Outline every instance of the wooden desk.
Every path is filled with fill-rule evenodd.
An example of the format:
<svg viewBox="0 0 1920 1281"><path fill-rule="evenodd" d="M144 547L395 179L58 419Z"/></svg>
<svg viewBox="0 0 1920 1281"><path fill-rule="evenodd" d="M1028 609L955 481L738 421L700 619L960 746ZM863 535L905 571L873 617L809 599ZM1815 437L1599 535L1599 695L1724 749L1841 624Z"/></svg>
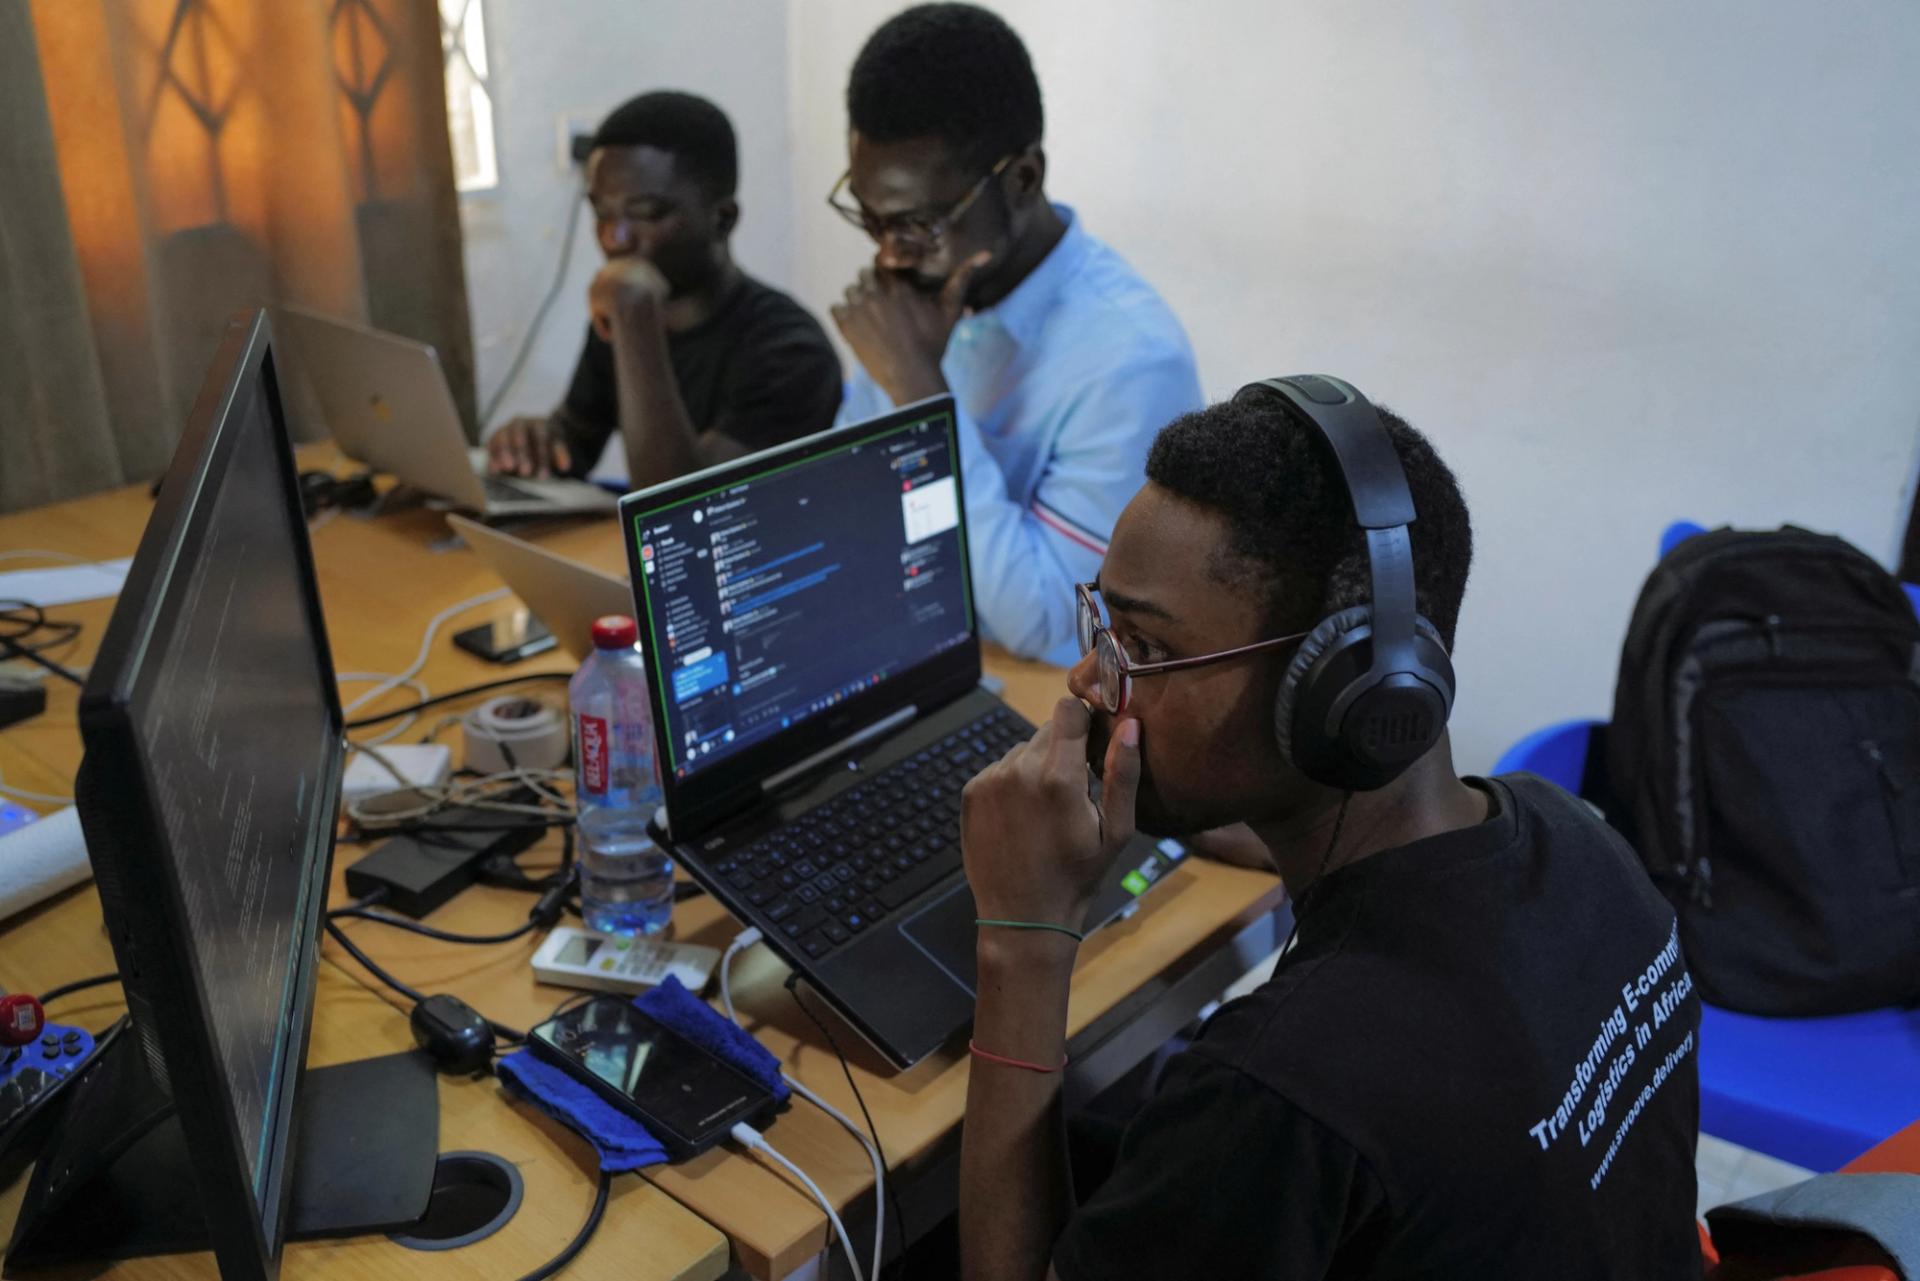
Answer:
<svg viewBox="0 0 1920 1281"><path fill-rule="evenodd" d="M1068 1086L1076 1097L1092 1092L1140 1060L1277 942L1274 913L1283 896L1272 875L1190 861L1151 895L1134 918L1103 931L1081 950L1068 1018L1076 1063ZM424 621L437 611L500 584L471 551L450 546L440 517L418 509L367 521L343 515L315 532L313 541L336 666L341 671L397 672L414 658ZM817 1206L787 1179L758 1160L723 1148L685 1165L647 1170L643 1176L728 1235L741 1267L758 1278L783 1277L827 1249L829 1229ZM964 1050L936 1055L906 1074L895 1074L825 1007L817 1007L846 1051L899 1183L948 1179L964 1104L968 1066ZM376 960L421 990L453 992L498 1021L525 1028L545 1017L569 991L535 983L528 964L536 939L486 948L450 946L358 921L347 930ZM744 1022L794 1076L857 1119L858 1111L835 1056L783 989L786 968L762 946L744 954L735 967L735 994ZM770 1129L769 1138L867 1227L848 1230L870 1242L873 1180L864 1152L838 1124L799 1100ZM97 556L130 553L147 506L144 493L120 491L71 504L94 538L86 543L64 519L21 538L13 517L0 518L0 546L47 546ZM468 890L429 919L440 928L475 933L502 930L524 919L527 895L482 887ZM624 554L612 523L572 521L521 531L543 545L601 569L624 573ZM1059 670L989 652L988 671L1004 680L1006 700L1032 720L1044 718L1065 688ZM79 762L69 696L57 696L30 746L60 783ZM442 630L422 676L437 692L509 674L452 647ZM740 927L715 904L703 897L683 904L676 914L675 937L723 947ZM95 637L108 602L54 611L86 622ZM511 668L513 674L568 668L564 656L550 655ZM343 869L359 852L343 846L335 861L333 900L344 902ZM557 857L557 841L524 856L530 871ZM474 610L459 626L505 612L510 601ZM371 985L373 980L329 944L327 955ZM908 1206L917 1229L941 1216Z"/></svg>
<svg viewBox="0 0 1920 1281"><path fill-rule="evenodd" d="M494 1080L440 1078L440 1150L479 1149L495 1153L515 1164L524 1181L524 1199L514 1218L491 1238L462 1249L433 1254L405 1250L380 1237L289 1244L284 1254L284 1277L389 1278L406 1273L421 1278L494 1278L520 1276L550 1258L572 1239L594 1197L597 1165L585 1142L531 1109L508 1101ZM727 1270L728 1244L719 1232L641 1180L620 1178L599 1232L568 1269L567 1276L609 1280L710 1281ZM89 884L9 922L0 940L0 982L10 990L43 991L61 981L114 969L114 962L102 924L98 898ZM411 1049L411 1033L404 1015L329 962L322 961L308 1064L319 1067ZM53 1019L99 1031L125 1011L117 986L76 994L53 1007ZM205 1252L126 1261L109 1268L111 1276L131 1278L203 1278L215 1275L213 1256ZM10 1232L28 1181L24 1177L0 1194L0 1237ZM94 1276L97 1266L49 1272L49 1276Z"/></svg>
<svg viewBox="0 0 1920 1281"><path fill-rule="evenodd" d="M491 1239L443 1254L410 1252L379 1238L292 1244L286 1249L283 1276L496 1278L522 1275L554 1255L573 1237L594 1197L596 1163L586 1143L528 1107L509 1102L494 1081L440 1078L441 1150L481 1149L513 1161L524 1181L524 1200L515 1218ZM728 1269L728 1242L718 1231L642 1180L617 1179L603 1225L565 1275L619 1280L710 1281ZM0 925L0 987L40 992L62 982L116 968L94 887L89 882ZM0 518L0 547L51 548L100 559L132 553L149 505L144 489L134 488ZM314 1067L396 1052L413 1045L406 1017L331 962L322 961L309 1062ZM46 714L0 734L0 772L11 786L58 795L69 794L80 754L73 687L53 680ZM324 527L315 536L330 616L381 617L368 602L384 585L370 582L364 595L353 594L351 563L370 549L351 527L330 547ZM69 996L50 1011L55 1020L100 1030L125 1011L116 986ZM211 1277L216 1273L211 1253L132 1260L109 1269L113 1276L168 1278ZM346 647L345 661L399 667L418 643L415 614L391 635L391 646ZM53 616L84 622L86 630L68 660L84 664L95 649L113 602L97 601L54 608ZM27 1184L24 1177L0 1195L0 1242L9 1233ZM446 603L487 589L485 581L468 589L456 587ZM417 512L419 528L430 530L439 522ZM465 679L497 677L497 670L482 670ZM374 546L394 540L376 534Z"/></svg>

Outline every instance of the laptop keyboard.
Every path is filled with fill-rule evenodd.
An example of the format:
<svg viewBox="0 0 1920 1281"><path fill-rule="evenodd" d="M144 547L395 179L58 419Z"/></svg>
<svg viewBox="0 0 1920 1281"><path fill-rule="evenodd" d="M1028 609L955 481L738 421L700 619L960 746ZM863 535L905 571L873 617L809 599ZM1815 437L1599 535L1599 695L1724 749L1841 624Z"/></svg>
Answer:
<svg viewBox="0 0 1920 1281"><path fill-rule="evenodd" d="M793 948L814 959L823 959L858 935L897 915L910 901L961 866L959 819L962 788L975 774L1031 734L1031 728L1003 706L939 741L716 862L712 870L761 913L769 933L776 929Z"/></svg>

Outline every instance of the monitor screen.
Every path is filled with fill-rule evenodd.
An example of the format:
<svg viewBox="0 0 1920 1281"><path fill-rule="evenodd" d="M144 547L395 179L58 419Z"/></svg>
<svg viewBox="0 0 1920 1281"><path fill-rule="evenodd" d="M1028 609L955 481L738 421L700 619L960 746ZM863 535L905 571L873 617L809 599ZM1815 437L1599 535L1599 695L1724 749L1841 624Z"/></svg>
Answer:
<svg viewBox="0 0 1920 1281"><path fill-rule="evenodd" d="M304 1058L342 749L340 712L263 318L230 330L162 489L82 698L87 758L81 777L81 812L115 942L166 960L127 985L137 1031L165 1072L191 1142L221 1157L220 1187L251 1192L247 1213L270 1250L279 1239L292 1126L291 1097ZM211 1220L216 1197L201 1180Z"/></svg>
<svg viewBox="0 0 1920 1281"><path fill-rule="evenodd" d="M641 573L636 576L647 644L667 685L658 698L665 711L666 768L683 780L971 639L973 624L952 412L945 401L925 414L865 434L851 432L845 444L797 461L775 457L762 472L736 475L720 487L633 513Z"/></svg>
<svg viewBox="0 0 1920 1281"><path fill-rule="evenodd" d="M256 1196L264 1190L278 1092L285 1087L289 1018L318 832L332 824L332 797L317 794L320 763L337 750L327 675L316 662L294 533L285 511L265 390L257 379L244 389L227 426L233 437L224 476L202 493L194 551L179 564L169 583L133 705L151 767L150 787L166 832L164 853L179 884L200 983L210 1002L212 1033Z"/></svg>

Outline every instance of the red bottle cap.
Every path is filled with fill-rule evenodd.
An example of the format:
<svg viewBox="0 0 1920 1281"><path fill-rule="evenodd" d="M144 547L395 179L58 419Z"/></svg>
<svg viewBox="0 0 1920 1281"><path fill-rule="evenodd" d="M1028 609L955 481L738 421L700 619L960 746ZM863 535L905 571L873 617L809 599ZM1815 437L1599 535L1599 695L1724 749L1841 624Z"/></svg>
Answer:
<svg viewBox="0 0 1920 1281"><path fill-rule="evenodd" d="M27 994L0 995L0 1045L20 1046L29 1044L38 1039L45 1024L44 1012L38 1000Z"/></svg>
<svg viewBox="0 0 1920 1281"><path fill-rule="evenodd" d="M617 649L630 648L638 642L637 625L631 617L614 615L600 617L594 622L591 630L592 640L597 649Z"/></svg>

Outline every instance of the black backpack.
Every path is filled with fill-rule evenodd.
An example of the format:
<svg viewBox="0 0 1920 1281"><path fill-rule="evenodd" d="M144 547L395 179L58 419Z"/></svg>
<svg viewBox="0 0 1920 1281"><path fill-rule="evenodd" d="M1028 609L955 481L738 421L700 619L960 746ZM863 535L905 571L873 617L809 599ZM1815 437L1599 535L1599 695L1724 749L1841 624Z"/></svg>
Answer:
<svg viewBox="0 0 1920 1281"><path fill-rule="evenodd" d="M1774 532L1722 529L1689 538L1661 560L1639 596L1626 637L1605 755L1611 819L1627 836L1677 912L1684 951L1704 999L1729 1009L1768 1016L1840 1013L1920 1001L1920 621L1900 585L1874 560L1840 539L1788 526Z"/></svg>

